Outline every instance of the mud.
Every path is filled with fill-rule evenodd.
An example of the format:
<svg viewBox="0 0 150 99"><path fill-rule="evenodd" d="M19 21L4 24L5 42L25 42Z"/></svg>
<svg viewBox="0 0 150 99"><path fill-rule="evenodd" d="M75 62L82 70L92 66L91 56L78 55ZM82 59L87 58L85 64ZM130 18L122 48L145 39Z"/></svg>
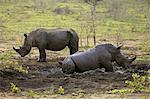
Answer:
<svg viewBox="0 0 150 99"><path fill-rule="evenodd" d="M57 90L61 85L65 90L65 94L69 94L74 92L78 90L83 90L87 93L104 93L107 91L114 89L121 89L125 87L124 81L131 78L131 73L110 72L104 72L103 70L99 69L89 71L82 73L76 73L68 75L63 73L59 64L58 65L58 61L60 61L64 59L64 57L56 57L52 58L49 58L46 63L41 63L37 62L35 58L33 59L29 58L24 58L22 59L22 63L23 67L28 68L28 74L22 74L9 69L1 70L0 73L0 91L3 92L9 92L10 90L10 83L14 83L24 91L27 90L31 90L42 91L47 90L52 86L54 87L54 91ZM149 64L136 64L138 65L132 65L135 67L137 66L141 69L145 68L143 67L149 68ZM19 59L17 60L21 59L16 57L13 59Z"/></svg>

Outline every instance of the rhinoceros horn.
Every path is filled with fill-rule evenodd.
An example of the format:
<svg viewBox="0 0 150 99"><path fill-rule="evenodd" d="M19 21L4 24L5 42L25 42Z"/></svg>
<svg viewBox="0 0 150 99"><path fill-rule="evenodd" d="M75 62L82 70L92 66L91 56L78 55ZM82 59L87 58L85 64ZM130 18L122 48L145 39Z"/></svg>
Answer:
<svg viewBox="0 0 150 99"><path fill-rule="evenodd" d="M122 44L118 46L117 49L120 50L123 45L124 44Z"/></svg>
<svg viewBox="0 0 150 99"><path fill-rule="evenodd" d="M131 64L136 58L136 56L132 57L134 58L129 59L130 61Z"/></svg>
<svg viewBox="0 0 150 99"><path fill-rule="evenodd" d="M14 46L13 49L17 52L19 52L19 49L16 49Z"/></svg>

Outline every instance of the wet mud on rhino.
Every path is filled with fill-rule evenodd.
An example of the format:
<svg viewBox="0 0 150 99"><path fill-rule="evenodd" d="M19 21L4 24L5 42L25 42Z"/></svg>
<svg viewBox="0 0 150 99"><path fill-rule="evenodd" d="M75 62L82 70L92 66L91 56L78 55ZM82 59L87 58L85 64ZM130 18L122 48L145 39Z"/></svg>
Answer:
<svg viewBox="0 0 150 99"><path fill-rule="evenodd" d="M39 60L37 61L41 62L45 62L46 60L46 51L44 50L59 51L63 49L64 49L67 45L70 50L70 54L72 54L78 51L78 45L79 39L77 33L72 29L45 29L41 28L36 30L28 34L24 34L25 37L23 46L22 46L18 49L17 50L14 46L13 48L16 52L20 54L22 58L23 57L26 56L31 51L32 47L37 47L39 50Z"/></svg>

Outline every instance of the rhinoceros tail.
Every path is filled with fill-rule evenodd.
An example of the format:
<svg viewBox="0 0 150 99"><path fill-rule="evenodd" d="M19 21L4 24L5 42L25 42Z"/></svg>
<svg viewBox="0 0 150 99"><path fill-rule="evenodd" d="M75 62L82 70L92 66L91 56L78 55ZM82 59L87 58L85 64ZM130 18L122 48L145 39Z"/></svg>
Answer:
<svg viewBox="0 0 150 99"><path fill-rule="evenodd" d="M71 28L68 32L71 34L70 39L69 45L68 46L70 50L70 54L73 54L78 51L78 48L79 44L78 46L79 39L78 34L72 29Z"/></svg>

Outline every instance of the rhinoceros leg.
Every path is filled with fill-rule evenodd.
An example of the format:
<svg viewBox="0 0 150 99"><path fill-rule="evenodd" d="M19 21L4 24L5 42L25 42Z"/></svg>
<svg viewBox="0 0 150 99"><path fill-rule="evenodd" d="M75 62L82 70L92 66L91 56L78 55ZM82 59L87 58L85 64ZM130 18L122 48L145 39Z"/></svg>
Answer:
<svg viewBox="0 0 150 99"><path fill-rule="evenodd" d="M73 54L78 51L78 47L73 45L70 45L68 46L70 51L70 55Z"/></svg>
<svg viewBox="0 0 150 99"><path fill-rule="evenodd" d="M113 72L113 66L111 62L105 62L107 63L103 63L103 67L105 68L106 72Z"/></svg>
<svg viewBox="0 0 150 99"><path fill-rule="evenodd" d="M46 62L46 54L45 49L39 48L39 54L40 54L38 62Z"/></svg>

